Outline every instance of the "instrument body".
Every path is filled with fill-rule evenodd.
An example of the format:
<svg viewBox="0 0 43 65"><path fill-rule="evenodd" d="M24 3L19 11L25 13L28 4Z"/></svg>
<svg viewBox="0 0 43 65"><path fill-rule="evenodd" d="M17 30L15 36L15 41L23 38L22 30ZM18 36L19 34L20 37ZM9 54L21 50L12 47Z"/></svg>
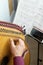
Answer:
<svg viewBox="0 0 43 65"><path fill-rule="evenodd" d="M5 63L3 62L8 63L5 65L13 65L13 57L10 51L10 43L9 45L10 41L10 38L14 39L15 41L17 37L18 38L22 38L20 39L24 40L25 43L25 39L25 37L23 33L22 28L17 25L3 22L0 22L0 59L1 65L3 64L1 63ZM30 54L28 45L26 43L25 44L27 48L27 51L25 52L23 56L25 65L29 65L30 63Z"/></svg>

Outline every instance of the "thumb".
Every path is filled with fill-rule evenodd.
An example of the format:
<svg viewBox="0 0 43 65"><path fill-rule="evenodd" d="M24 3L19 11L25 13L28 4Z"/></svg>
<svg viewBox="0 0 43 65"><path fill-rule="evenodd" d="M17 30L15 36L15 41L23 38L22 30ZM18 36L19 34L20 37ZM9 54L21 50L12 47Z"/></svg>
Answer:
<svg viewBox="0 0 43 65"><path fill-rule="evenodd" d="M16 47L12 38L10 40L10 44L12 47Z"/></svg>

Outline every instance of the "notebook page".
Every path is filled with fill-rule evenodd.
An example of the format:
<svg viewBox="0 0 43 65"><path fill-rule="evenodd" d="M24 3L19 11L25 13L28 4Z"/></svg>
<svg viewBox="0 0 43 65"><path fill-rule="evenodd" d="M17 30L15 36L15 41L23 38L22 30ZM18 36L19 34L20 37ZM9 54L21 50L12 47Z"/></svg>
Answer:
<svg viewBox="0 0 43 65"><path fill-rule="evenodd" d="M43 0L20 0L18 4L18 6L16 13L13 23L19 24L18 25L23 26L25 25L25 26L27 33L29 33L30 34L31 31L32 30L33 26L37 26L39 28L43 30L43 23L42 23L42 19L43 19L42 15L43 16ZM40 26L40 25L42 25ZM42 23L42 24L41 24ZM39 25L40 24L40 25Z"/></svg>

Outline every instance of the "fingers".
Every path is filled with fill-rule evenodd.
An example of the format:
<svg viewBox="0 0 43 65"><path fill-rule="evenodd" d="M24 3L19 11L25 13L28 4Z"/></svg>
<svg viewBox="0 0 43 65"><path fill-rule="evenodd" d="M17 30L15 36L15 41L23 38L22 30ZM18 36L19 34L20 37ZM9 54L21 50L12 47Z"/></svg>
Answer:
<svg viewBox="0 0 43 65"><path fill-rule="evenodd" d="M10 43L12 47L16 47L14 43L13 39L10 39Z"/></svg>
<svg viewBox="0 0 43 65"><path fill-rule="evenodd" d="M21 39L19 39L19 44L23 46L25 46L24 41Z"/></svg>
<svg viewBox="0 0 43 65"><path fill-rule="evenodd" d="M25 46L24 41L21 39L16 39L19 41L19 45L24 46ZM12 47L16 47L15 43L12 38L11 40L10 38L10 43Z"/></svg>

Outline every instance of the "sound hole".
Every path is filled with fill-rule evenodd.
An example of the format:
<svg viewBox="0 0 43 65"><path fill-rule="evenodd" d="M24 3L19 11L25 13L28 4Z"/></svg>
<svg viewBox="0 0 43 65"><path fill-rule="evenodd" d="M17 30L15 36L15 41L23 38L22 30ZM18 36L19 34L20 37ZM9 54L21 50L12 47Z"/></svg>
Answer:
<svg viewBox="0 0 43 65"><path fill-rule="evenodd" d="M7 65L9 61L9 57L7 56L5 56L2 60L1 65Z"/></svg>

